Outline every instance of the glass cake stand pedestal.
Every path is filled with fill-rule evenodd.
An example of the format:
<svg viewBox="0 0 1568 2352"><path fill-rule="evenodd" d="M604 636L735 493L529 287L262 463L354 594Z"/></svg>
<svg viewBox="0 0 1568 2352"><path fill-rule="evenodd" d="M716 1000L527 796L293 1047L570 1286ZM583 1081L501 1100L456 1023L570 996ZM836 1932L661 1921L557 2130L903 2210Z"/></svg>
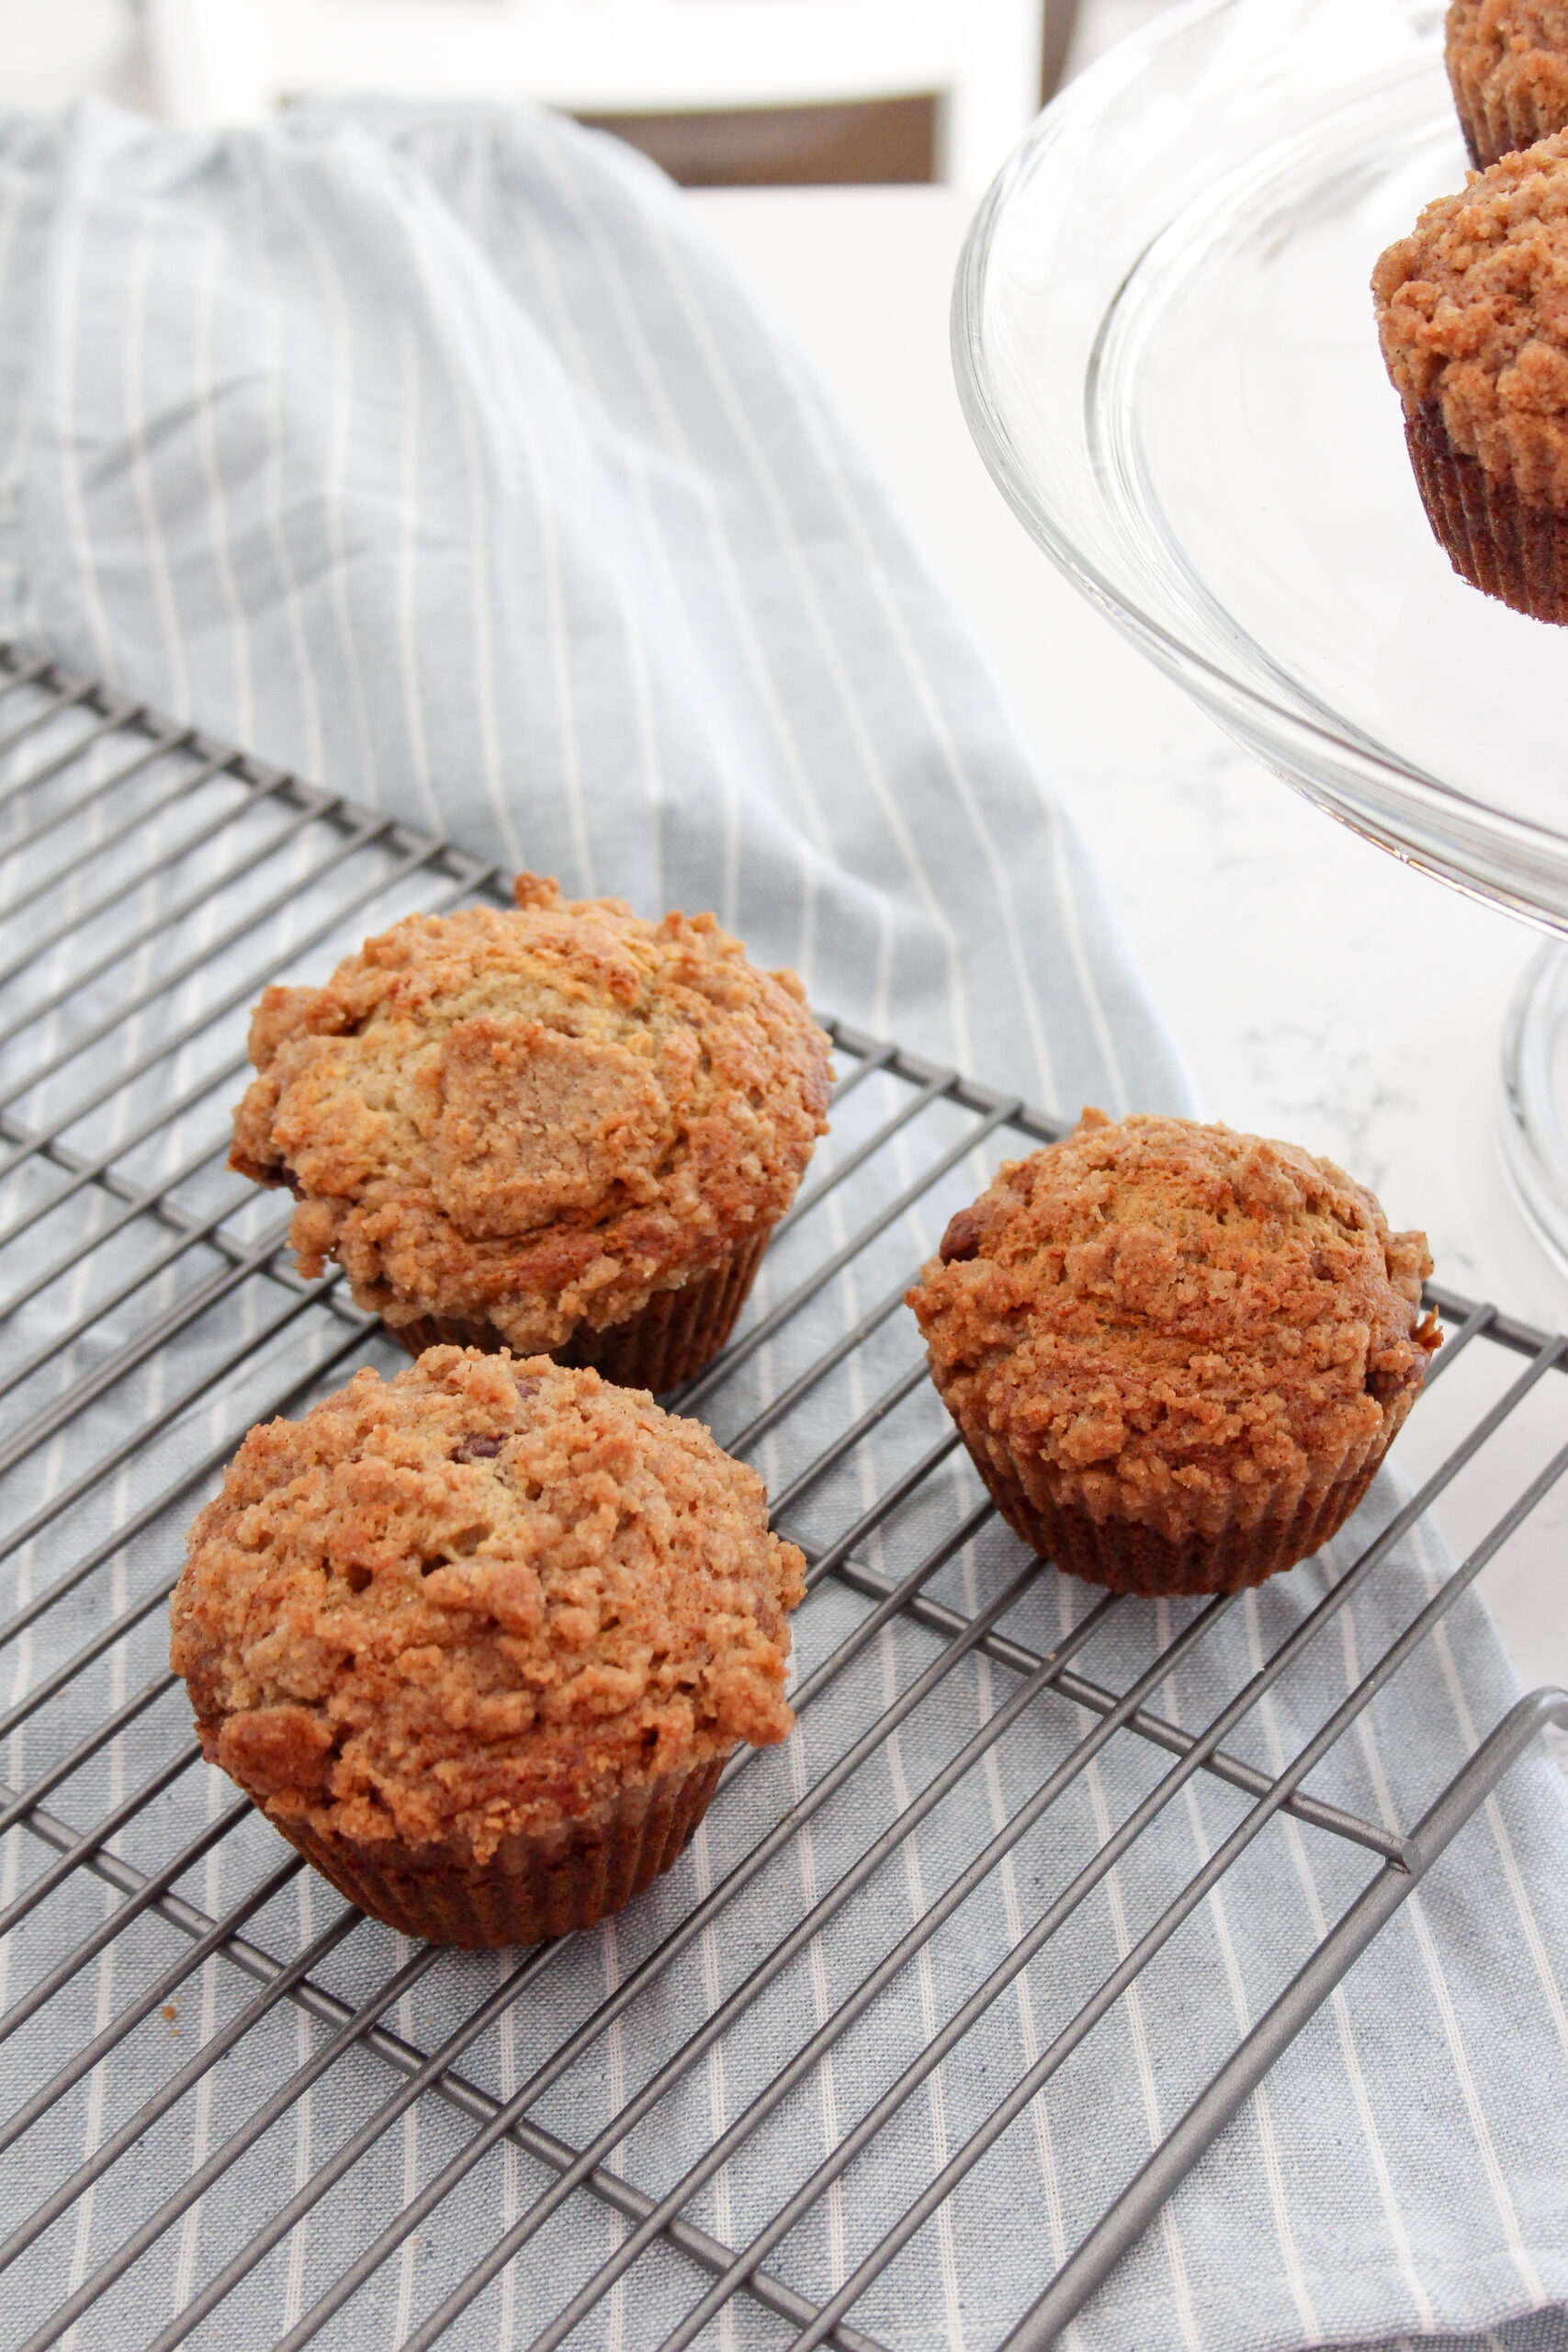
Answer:
<svg viewBox="0 0 1568 2352"><path fill-rule="evenodd" d="M1314 803L1399 856L1553 934L1526 975L1506 1025L1500 1123L1503 1163L1521 1211L1560 1266L1568 1271L1568 631L1519 616L1461 582L1429 532L1404 447L1401 413L1379 353L1368 282L1375 259L1433 197L1462 185L1466 161L1441 62L1442 8L1413 0L1192 0L1102 59L1043 116L991 190L971 231L953 292L953 349L960 397L983 458L1028 529L1071 580L1244 745Z"/></svg>

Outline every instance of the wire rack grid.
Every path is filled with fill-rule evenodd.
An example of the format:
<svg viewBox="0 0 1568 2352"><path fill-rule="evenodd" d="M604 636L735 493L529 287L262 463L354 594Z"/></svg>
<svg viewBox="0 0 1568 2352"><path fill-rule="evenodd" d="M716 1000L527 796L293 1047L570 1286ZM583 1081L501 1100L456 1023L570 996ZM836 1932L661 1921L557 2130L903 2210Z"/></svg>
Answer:
<svg viewBox="0 0 1568 2352"><path fill-rule="evenodd" d="M248 1008L265 980L312 975L399 914L505 892L460 853L170 724L17 647L0 648L0 2334L7 2344L434 2343L477 2312L484 2344L760 2342L900 2352L902 2296L921 2247L1042 2199L1032 2145L1116 2007L1139 1988L1180 2122L1154 2144L1130 2116L1111 2166L1019 2247L1006 2277L1009 2347L1053 2342L1530 1738L1568 1706L1551 1691L1519 1702L1410 1825L1376 1818L1334 1769L1355 1725L1568 1464L1547 1398L1568 1343L1436 1290L1447 1329L1420 1490L1321 1579L1290 1633L1208 1693L1196 1730L1176 1702L1241 1602L1160 1606L1093 1595L1031 1558L998 1521L931 1390L902 1291L950 1215L1007 1156L1059 1135L1058 1123L840 1023L833 1128L727 1354L678 1401L767 1476L776 1522L807 1549L810 1591L796 1618L796 1734L784 1749L738 1757L682 1864L598 1935L503 1956L415 1950L342 1904L199 1758L183 1690L166 1670L166 1609L186 1523L249 1424L400 1357L334 1278L301 1281L284 1245L288 1216L222 1165ZM1281 1872L1286 1825L1331 1858L1345 1896L1337 1924L1280 1953L1276 1998L1251 2030L1197 2049L1179 1994L1185 1931L1223 1878ZM1339 1700L1316 1661L1328 1631L1411 1525L1472 1478L1483 1518L1467 1555ZM1255 1736L1259 1707L1291 1689L1309 1695L1312 1732L1281 1759ZM1119 1884L1130 1924L1109 1970L1078 1930ZM1485 1449L1506 1425L1535 1446L1501 1507ZM1172 1823L1196 1790L1212 1829L1199 1868Z"/></svg>

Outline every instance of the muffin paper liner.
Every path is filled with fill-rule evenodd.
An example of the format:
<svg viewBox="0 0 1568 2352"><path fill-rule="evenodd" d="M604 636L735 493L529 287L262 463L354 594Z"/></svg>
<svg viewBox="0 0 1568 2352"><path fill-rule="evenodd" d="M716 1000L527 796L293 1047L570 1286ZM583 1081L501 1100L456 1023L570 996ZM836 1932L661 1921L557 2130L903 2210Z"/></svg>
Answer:
<svg viewBox="0 0 1568 2352"><path fill-rule="evenodd" d="M1518 611L1545 621L1568 625L1568 516L1549 505L1523 502L1512 483L1491 475L1479 460L1455 449L1443 422L1440 402L1431 401L1405 418L1406 444L1430 525L1457 571L1471 583Z"/></svg>
<svg viewBox="0 0 1568 2352"><path fill-rule="evenodd" d="M773 1230L772 1224L726 1251L714 1267L673 1288L656 1292L638 1315L598 1331L581 1324L570 1340L547 1351L564 1366L591 1367L614 1385L666 1393L702 1372L724 1346L751 1287ZM488 1319L423 1317L410 1323L387 1323L388 1332L416 1357L434 1345L455 1344L495 1351L513 1344Z"/></svg>
<svg viewBox="0 0 1568 2352"><path fill-rule="evenodd" d="M413 1939L464 1948L531 1945L591 1927L622 1907L678 1860L706 1810L731 1750L728 1746L699 1766L624 1788L613 1800L578 1819L565 1819L556 1830L506 1839L482 1866L460 1858L450 1846L400 1847L393 1840L362 1842L321 1834L306 1823L276 1821L272 1824L342 1894L367 1914Z"/></svg>
<svg viewBox="0 0 1568 2352"><path fill-rule="evenodd" d="M1365 1494L1420 1389L1417 1381L1385 1405L1382 1429L1331 1466L1266 1489L1238 1487L1230 1520L1215 1529L1173 1536L1125 1517L1096 1519L1085 1504L1055 1495L1051 1473L1039 1463L1010 1455L995 1438L973 1437L959 1420L960 1433L992 1498L1010 1527L1038 1554L1069 1574L1119 1592L1154 1597L1211 1594L1240 1590L1292 1567L1322 1547L1348 1520Z"/></svg>
<svg viewBox="0 0 1568 2352"><path fill-rule="evenodd" d="M1450 66L1450 82L1471 163L1476 169L1485 169L1508 153L1525 149L1568 126L1568 116L1558 107L1536 104L1529 88L1519 87L1487 97L1481 75Z"/></svg>
<svg viewBox="0 0 1568 2352"><path fill-rule="evenodd" d="M645 1387L658 1394L672 1389L705 1369L726 1343L752 1284L773 1227L729 1248L715 1268L675 1289L657 1292L638 1316L598 1332L581 1325L570 1340L553 1353L564 1364L590 1366L616 1385Z"/></svg>

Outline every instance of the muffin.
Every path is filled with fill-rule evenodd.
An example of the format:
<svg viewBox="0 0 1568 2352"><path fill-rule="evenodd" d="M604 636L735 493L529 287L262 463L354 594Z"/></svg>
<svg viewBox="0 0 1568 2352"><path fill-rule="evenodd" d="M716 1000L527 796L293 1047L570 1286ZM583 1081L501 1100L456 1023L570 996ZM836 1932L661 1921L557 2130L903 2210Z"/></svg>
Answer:
<svg viewBox="0 0 1568 2352"><path fill-rule="evenodd" d="M735 1743L781 1741L794 1720L784 1695L789 1611L803 1594L803 1555L770 1532L761 1479L722 1452L705 1430L584 1370L444 1346L387 1383L367 1370L301 1419L254 1429L189 1535L187 1562L173 1599L171 1663L188 1686L203 1749L351 1901L408 1936L463 1946L527 1944L594 1924L670 1868L698 1825Z"/></svg>
<svg viewBox="0 0 1568 2352"><path fill-rule="evenodd" d="M343 961L323 988L268 988L252 1018L249 1052L258 1074L237 1110L231 1166L266 1185L289 1184L299 1198L290 1238L305 1275L338 1259L355 1295L415 1354L437 1341L552 1353L627 1385L665 1391L704 1368L727 1340L773 1227L790 1204L825 1120L832 1072L829 1040L811 1018L794 973L759 971L709 914L640 921L620 900L565 901L554 882L519 875L514 912L484 908L405 919Z"/></svg>
<svg viewBox="0 0 1568 2352"><path fill-rule="evenodd" d="M1568 0L1453 0L1446 17L1445 61L1471 162L1482 168L1568 127Z"/></svg>
<svg viewBox="0 0 1568 2352"><path fill-rule="evenodd" d="M1403 401L1407 446L1431 526L1460 575L1518 611L1555 623L1568 622L1568 132L1506 157L1422 212L1415 232L1382 254L1371 281L1387 371Z"/></svg>
<svg viewBox="0 0 1568 2352"><path fill-rule="evenodd" d="M1392 1234L1375 1199L1335 1167L1291 1146L1175 1118L1135 1115L1114 1125L1090 1108L1068 1139L1002 1167L988 1191L949 1222L939 1253L907 1296L926 1339L933 1380L1001 1514L1027 1544L1064 1569L1115 1590L1148 1594L1213 1593L1252 1586L1317 1550L1355 1510L1418 1392L1438 1330L1419 1306L1429 1259L1420 1233Z"/></svg>

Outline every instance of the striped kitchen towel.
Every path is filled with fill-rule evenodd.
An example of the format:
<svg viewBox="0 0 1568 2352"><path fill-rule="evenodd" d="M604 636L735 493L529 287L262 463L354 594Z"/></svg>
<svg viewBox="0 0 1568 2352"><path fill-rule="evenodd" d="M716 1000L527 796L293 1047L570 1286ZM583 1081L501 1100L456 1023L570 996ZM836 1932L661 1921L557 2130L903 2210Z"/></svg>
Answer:
<svg viewBox="0 0 1568 2352"><path fill-rule="evenodd" d="M1168 1041L1132 976L1077 836L1032 769L963 629L912 552L874 472L652 167L619 145L545 117L299 111L266 135L172 136L99 106L58 123L13 123L0 146L0 627L309 778L453 835L470 850L648 910L713 908L763 962L794 965L818 1002L1052 1108L1182 1106L1184 1087Z"/></svg>

